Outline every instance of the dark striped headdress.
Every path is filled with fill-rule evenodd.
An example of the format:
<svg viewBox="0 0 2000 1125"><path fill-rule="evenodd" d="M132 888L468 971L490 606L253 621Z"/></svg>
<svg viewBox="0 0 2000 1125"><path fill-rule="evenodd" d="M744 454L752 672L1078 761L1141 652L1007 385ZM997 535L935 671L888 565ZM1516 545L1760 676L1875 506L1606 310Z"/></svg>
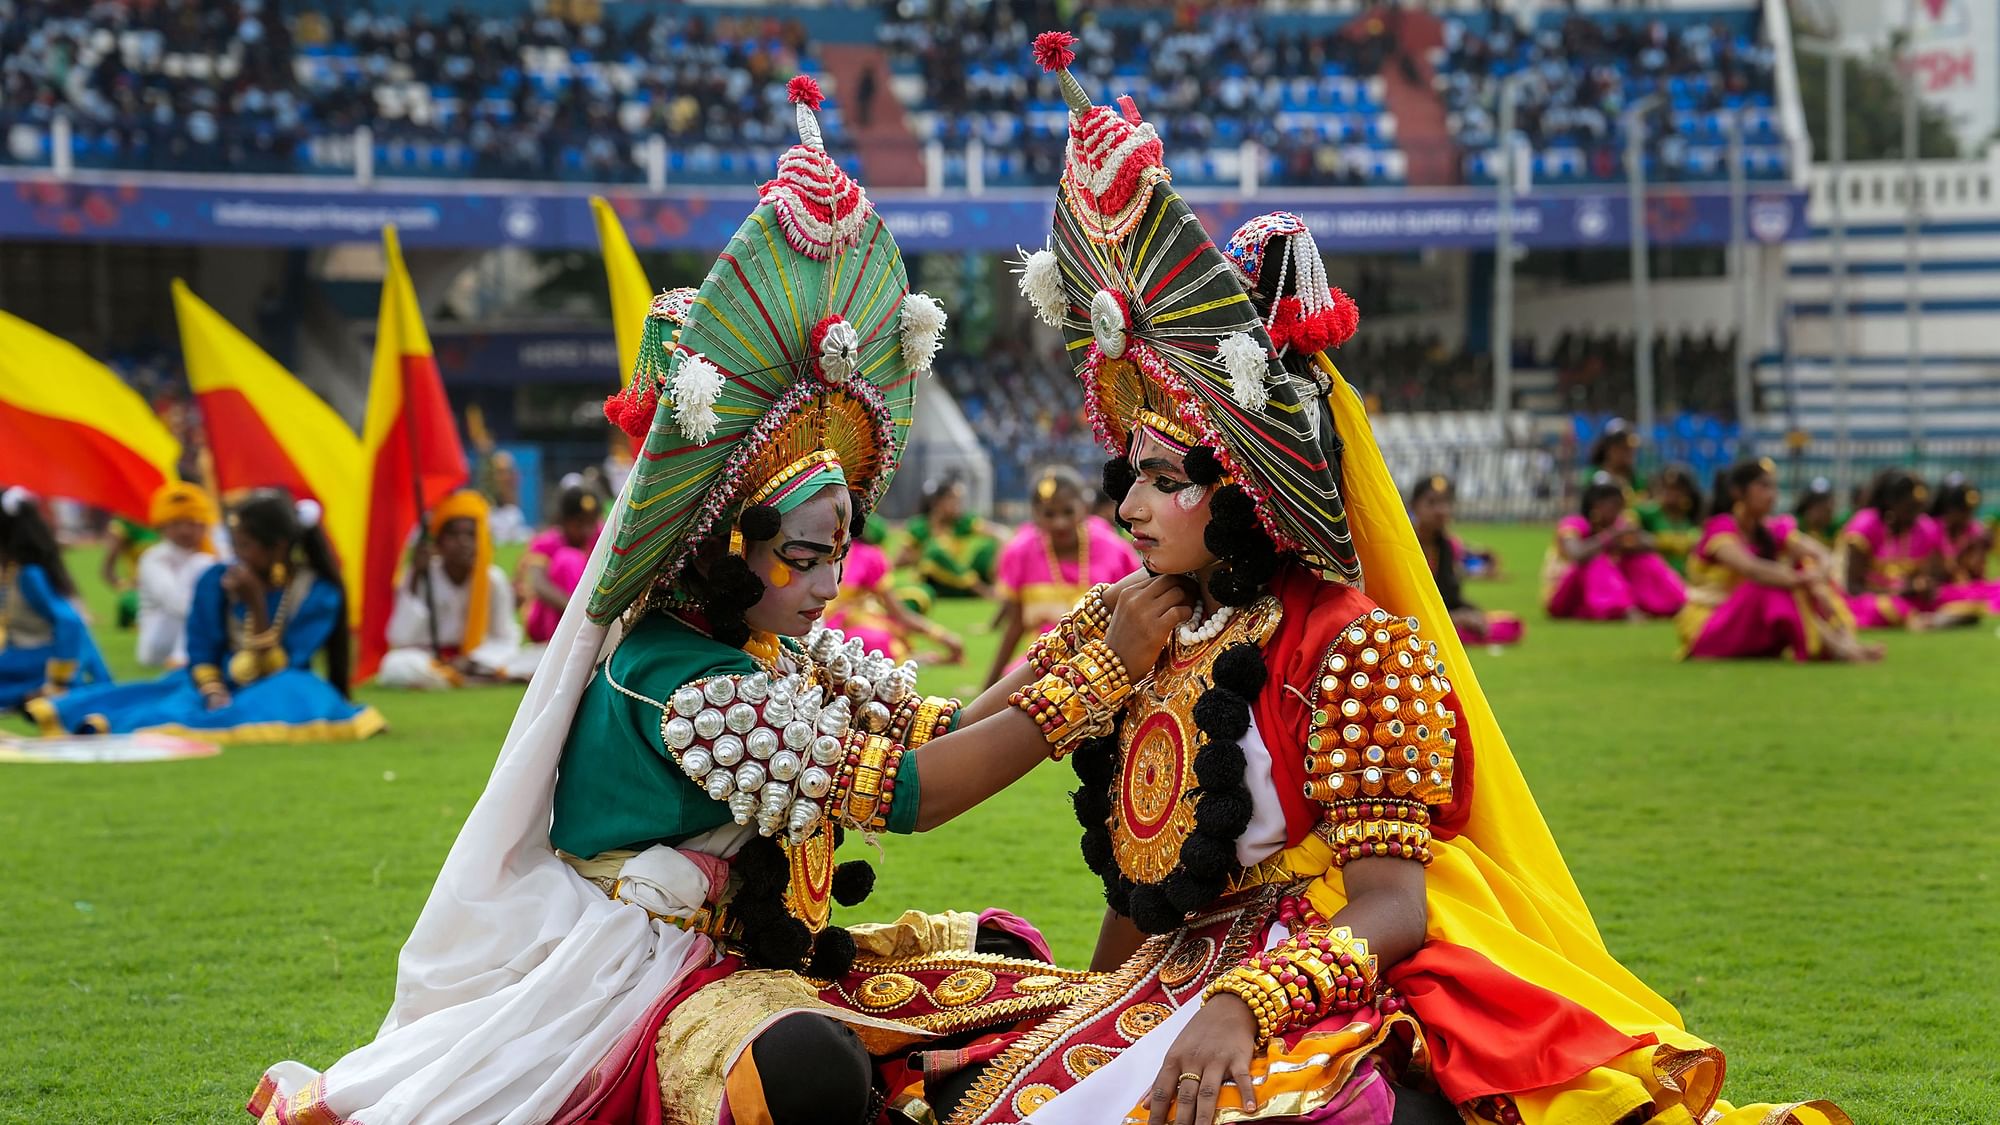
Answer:
<svg viewBox="0 0 2000 1125"><path fill-rule="evenodd" d="M1316 381L1287 371L1236 270L1172 187L1160 140L1127 97L1115 108L1095 105L1068 70L1074 37L1053 31L1036 38L1035 56L1044 69L1057 74L1070 110L1070 134L1051 243L1022 262L1021 287L1045 323L1062 329L1097 437L1114 456L1128 452L1133 431L1150 424L1181 444L1210 446L1231 478L1253 496L1260 522L1277 544L1344 582L1361 575L1339 485L1330 417Z"/></svg>

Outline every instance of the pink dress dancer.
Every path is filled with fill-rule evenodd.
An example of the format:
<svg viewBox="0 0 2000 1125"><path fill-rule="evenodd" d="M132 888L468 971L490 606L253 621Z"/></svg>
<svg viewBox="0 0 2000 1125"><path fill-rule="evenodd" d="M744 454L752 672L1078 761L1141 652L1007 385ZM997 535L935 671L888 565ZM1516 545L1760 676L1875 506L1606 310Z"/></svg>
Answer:
<svg viewBox="0 0 2000 1125"><path fill-rule="evenodd" d="M827 623L850 637L860 637L868 649L902 660L908 655L909 647L897 626L883 609L891 595L889 591L890 561L886 552L876 544L854 541L851 546L842 575L840 593L831 607Z"/></svg>
<svg viewBox="0 0 2000 1125"><path fill-rule="evenodd" d="M1141 563L1135 549L1105 520L1094 516L1086 518L1079 529L1082 551L1058 560L1040 531L1031 523L1022 525L1003 548L996 564L996 583L1004 596L1020 601L1024 627L1037 636L1053 627L1093 585L1118 581L1138 569Z"/></svg>
<svg viewBox="0 0 2000 1125"><path fill-rule="evenodd" d="M1687 659L1773 658L1788 654L1796 661L1837 658L1839 645L1829 645L1829 638L1844 640L1855 627L1844 600L1823 577L1815 575L1810 584L1793 589L1763 583L1729 566L1721 556L1725 544L1735 544L1759 560L1811 571L1809 562L1802 567L1792 562L1791 539L1797 534L1795 522L1788 517L1770 518L1763 523L1770 533L1767 541L1747 531L1733 513L1723 513L1708 519L1688 563L1689 599L1676 621Z"/></svg>
<svg viewBox="0 0 2000 1125"><path fill-rule="evenodd" d="M1860 591L1847 593L1848 604L1859 629L1901 628L1926 615L1939 613L1978 616L1989 608L1977 591L1960 586L1926 587L1925 581L1943 559L1947 540L1938 522L1928 514L1918 514L1908 529L1899 534L1893 531L1877 508L1861 508L1851 517L1840 536L1842 567L1848 566L1848 549L1857 545L1869 553L1869 567Z"/></svg>
<svg viewBox="0 0 2000 1125"><path fill-rule="evenodd" d="M1665 618L1677 615L1687 598L1684 582L1666 561L1652 551L1620 551L1612 547L1582 561L1571 561L1563 552L1563 541L1591 538L1590 524L1581 514L1564 517L1557 525L1557 543L1551 548L1544 584L1546 609L1552 618L1597 621L1622 620L1637 611L1651 617ZM1638 533L1629 515L1620 515L1613 528Z"/></svg>
<svg viewBox="0 0 2000 1125"><path fill-rule="evenodd" d="M1989 578L1968 568L1964 561L1968 556L1984 559L1992 547L1992 532L1974 520L1969 521L1955 534L1940 523L1944 554L1952 579L1938 591L1938 601L1944 605L1976 605L1982 607L1984 612L2000 613L2000 579Z"/></svg>
<svg viewBox="0 0 2000 1125"><path fill-rule="evenodd" d="M596 533L592 534L591 542L579 548L568 544L561 526L557 525L544 530L531 541L528 549L530 566L543 566L549 579L558 588L572 595L581 580L596 539ZM562 607L551 606L539 599L531 599L525 622L527 636L530 643L545 644L554 633L563 613Z"/></svg>

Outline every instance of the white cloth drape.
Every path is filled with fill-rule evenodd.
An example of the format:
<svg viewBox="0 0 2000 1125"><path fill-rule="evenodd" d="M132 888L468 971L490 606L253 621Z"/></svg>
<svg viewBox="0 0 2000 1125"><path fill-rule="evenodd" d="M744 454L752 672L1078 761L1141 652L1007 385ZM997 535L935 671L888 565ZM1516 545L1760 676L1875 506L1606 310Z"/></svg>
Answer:
<svg viewBox="0 0 2000 1125"><path fill-rule="evenodd" d="M710 958L708 940L651 919L642 907L612 900L556 856L548 839L557 766L580 697L615 632L586 621L584 596L572 600L531 683L486 785L446 859L426 906L399 956L394 1001L376 1039L326 1069L326 1103L336 1114L369 1125L527 1125L551 1119L581 1078L668 987ZM289 1096L317 1075L296 1061L273 1066L268 1076ZM595 586L614 537L600 537L580 589ZM622 497L611 516L614 526L626 507Z"/></svg>

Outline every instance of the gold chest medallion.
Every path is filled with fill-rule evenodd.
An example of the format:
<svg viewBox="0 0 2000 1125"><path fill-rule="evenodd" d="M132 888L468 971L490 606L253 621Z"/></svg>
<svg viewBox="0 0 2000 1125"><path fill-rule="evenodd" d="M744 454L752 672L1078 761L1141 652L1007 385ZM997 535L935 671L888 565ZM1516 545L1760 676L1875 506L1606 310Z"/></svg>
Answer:
<svg viewBox="0 0 2000 1125"><path fill-rule="evenodd" d="M1195 703L1212 684L1212 667L1216 657L1232 645L1248 642L1262 647L1283 617L1279 601L1267 596L1236 613L1217 636L1188 648L1173 640L1150 676L1129 699L1121 726L1119 770L1110 825L1114 859L1123 875L1139 884L1157 884L1176 868L1183 843L1195 827L1194 759L1202 737L1191 716Z"/></svg>

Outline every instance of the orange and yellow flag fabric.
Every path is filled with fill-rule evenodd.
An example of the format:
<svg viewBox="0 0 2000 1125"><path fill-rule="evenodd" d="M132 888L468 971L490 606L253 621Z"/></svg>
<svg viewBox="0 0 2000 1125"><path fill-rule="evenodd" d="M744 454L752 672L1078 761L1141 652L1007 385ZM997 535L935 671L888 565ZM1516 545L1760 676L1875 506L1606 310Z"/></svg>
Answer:
<svg viewBox="0 0 2000 1125"><path fill-rule="evenodd" d="M436 505L469 480L467 462L394 227L384 227L383 238L387 267L381 296L366 415L362 433L362 459L370 475L358 603L352 612L360 635L356 679L373 676L386 649L386 628L395 596L396 575L406 543L427 509Z"/></svg>
<svg viewBox="0 0 2000 1125"><path fill-rule="evenodd" d="M0 483L94 505L143 524L148 519L152 495L164 484L177 479L181 446L149 404L115 373L75 346L19 318L0 311L0 435Z"/></svg>
<svg viewBox="0 0 2000 1125"><path fill-rule="evenodd" d="M180 279L174 280L172 290L189 382L208 433L216 488L224 495L255 488L278 487L321 503L324 526L343 567L352 600L360 567L360 543L368 501L359 437L334 409L199 297Z"/></svg>

